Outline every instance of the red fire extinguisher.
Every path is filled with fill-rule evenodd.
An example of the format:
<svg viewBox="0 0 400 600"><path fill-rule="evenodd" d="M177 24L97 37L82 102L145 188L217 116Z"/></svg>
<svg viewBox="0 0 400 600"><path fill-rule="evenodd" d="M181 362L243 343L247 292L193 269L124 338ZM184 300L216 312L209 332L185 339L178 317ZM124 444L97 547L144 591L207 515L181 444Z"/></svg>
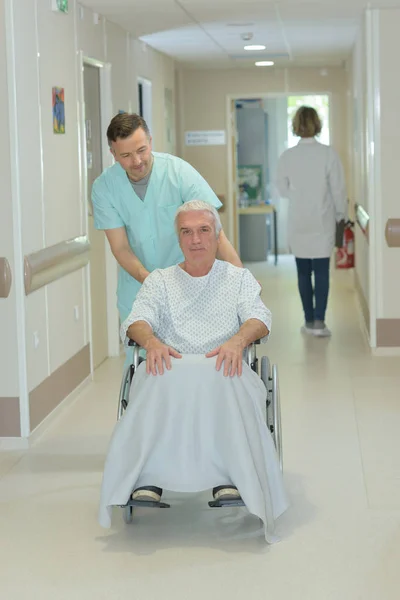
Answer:
<svg viewBox="0 0 400 600"><path fill-rule="evenodd" d="M354 223L351 221L347 221L344 226L343 239L342 246L337 248L336 253L336 268L340 269L344 269L353 268L355 263L355 255L354 242L355 238L354 233Z"/></svg>

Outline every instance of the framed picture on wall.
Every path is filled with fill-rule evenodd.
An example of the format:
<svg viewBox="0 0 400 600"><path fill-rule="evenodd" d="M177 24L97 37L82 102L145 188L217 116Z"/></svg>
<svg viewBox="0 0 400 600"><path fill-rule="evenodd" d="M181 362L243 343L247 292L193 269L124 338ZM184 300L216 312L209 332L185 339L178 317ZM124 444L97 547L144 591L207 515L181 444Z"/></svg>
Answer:
<svg viewBox="0 0 400 600"><path fill-rule="evenodd" d="M263 176L262 165L238 165L238 172L239 198L239 205L243 207L259 204L263 202Z"/></svg>
<svg viewBox="0 0 400 600"><path fill-rule="evenodd" d="M53 132L57 134L65 134L65 121L64 88L58 87L52 87L52 103L53 125Z"/></svg>

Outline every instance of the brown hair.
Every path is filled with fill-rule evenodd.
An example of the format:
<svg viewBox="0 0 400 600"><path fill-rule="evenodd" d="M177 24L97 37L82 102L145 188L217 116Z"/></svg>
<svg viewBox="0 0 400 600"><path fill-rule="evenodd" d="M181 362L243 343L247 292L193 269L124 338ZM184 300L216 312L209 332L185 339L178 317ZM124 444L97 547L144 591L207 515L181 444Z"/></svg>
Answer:
<svg viewBox="0 0 400 600"><path fill-rule="evenodd" d="M319 134L322 129L322 124L317 112L314 108L306 106L301 106L296 112L292 122L292 129L294 134L302 138L310 138Z"/></svg>
<svg viewBox="0 0 400 600"><path fill-rule="evenodd" d="M144 119L140 116L136 114L122 113L113 117L107 130L107 135L109 146L112 142L116 142L118 138L125 139L132 135L136 131L141 128L143 129L148 138L150 138L150 131Z"/></svg>

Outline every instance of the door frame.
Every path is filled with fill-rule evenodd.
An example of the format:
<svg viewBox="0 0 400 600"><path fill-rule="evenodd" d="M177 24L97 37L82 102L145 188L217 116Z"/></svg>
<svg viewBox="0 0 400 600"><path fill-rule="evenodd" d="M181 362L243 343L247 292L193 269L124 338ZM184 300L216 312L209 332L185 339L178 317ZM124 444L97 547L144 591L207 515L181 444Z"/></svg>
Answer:
<svg viewBox="0 0 400 600"><path fill-rule="evenodd" d="M259 93L255 92L249 93L249 92L229 94L226 95L226 117L227 143L229 146L226 153L227 161L228 187L227 185L228 193L227 204L230 209L228 213L228 236L235 248L239 253L239 223L237 207L237 191L236 193L237 170L233 158L236 154L236 148L233 148L232 143L237 137L237 131L233 131L233 127L235 123L235 119L233 119L233 112L235 108L235 101L242 99L251 99L255 98L268 99L279 98L291 96L324 95L329 97L329 135L331 144L333 133L331 113L332 99L332 92L324 91L295 91L276 92L272 93L263 92Z"/></svg>
<svg viewBox="0 0 400 600"><path fill-rule="evenodd" d="M144 105L143 117L147 124L151 135L153 139L153 149L154 147L154 138L152 129L153 121L153 110L152 91L153 93L152 81L148 79L141 76L137 76L136 81L136 92L138 96L138 83L142 84L143 88L143 107ZM139 98L137 98L138 114L139 112Z"/></svg>
<svg viewBox="0 0 400 600"><path fill-rule="evenodd" d="M380 41L379 12L372 9L367 9L365 18L366 34L366 64L367 71L370 75L367 81L367 134L363 144L366 148L365 165L367 172L367 189L368 205L367 209L370 216L369 225L368 254L369 302L369 343L371 348L377 349L377 319L382 317L384 313L383 300L383 252L386 245L384 234L385 227L382 217L382 182L381 159L381 134L380 123L381 119L380 86L380 58L379 47Z"/></svg>
<svg viewBox="0 0 400 600"><path fill-rule="evenodd" d="M88 196L87 161L85 138L84 68L85 64L99 68L100 90L101 147L103 170L112 165L114 161L109 149L106 137L106 131L113 115L111 73L111 63L104 62L85 55L83 51L79 51L79 91L78 95L79 101L79 116L78 123L80 146L80 161L81 222L82 230L88 233L88 221L90 208ZM119 319L116 304L116 295L118 272L117 264L112 254L108 243L105 243L106 283L107 311L108 356L119 356L120 352L119 327ZM88 265L84 270L84 280L86 303L84 314L85 324L85 342L90 344L90 357L91 373L93 373L92 321L90 275L90 260Z"/></svg>

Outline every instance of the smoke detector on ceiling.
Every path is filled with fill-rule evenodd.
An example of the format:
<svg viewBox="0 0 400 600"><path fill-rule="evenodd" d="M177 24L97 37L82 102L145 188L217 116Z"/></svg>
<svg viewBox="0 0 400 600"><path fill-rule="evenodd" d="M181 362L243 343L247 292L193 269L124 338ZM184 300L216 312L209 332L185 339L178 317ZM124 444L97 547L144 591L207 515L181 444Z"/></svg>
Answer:
<svg viewBox="0 0 400 600"><path fill-rule="evenodd" d="M242 33L241 35L241 39L245 41L248 41L252 39L253 37L253 33L249 32L245 33Z"/></svg>

